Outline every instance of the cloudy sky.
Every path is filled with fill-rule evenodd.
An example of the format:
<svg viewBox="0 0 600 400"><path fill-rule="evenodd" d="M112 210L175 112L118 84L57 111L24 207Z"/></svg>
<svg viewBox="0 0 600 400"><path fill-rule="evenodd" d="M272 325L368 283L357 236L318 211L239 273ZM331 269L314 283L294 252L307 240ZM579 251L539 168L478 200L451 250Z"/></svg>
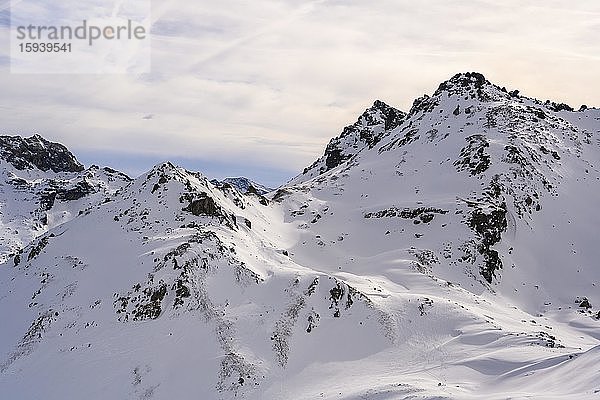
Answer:
<svg viewBox="0 0 600 400"><path fill-rule="evenodd" d="M165 0L152 2L152 72L126 75L93 74L15 74L10 72L9 32L10 0L0 1L0 133L29 135L35 132L69 146L83 162L110 165L135 175L166 159L215 177L245 175L271 185L283 183L320 155L329 139L337 134L377 98L405 111L419 95L433 92L438 84L458 72L480 71L491 81L531 96L573 104L600 105L600 4L599 0L545 1L432 0L419 2L399 0L356 1L352 0L237 0ZM62 0L61 13L81 12L83 0ZM104 4L110 8L135 0L107 0Z"/></svg>

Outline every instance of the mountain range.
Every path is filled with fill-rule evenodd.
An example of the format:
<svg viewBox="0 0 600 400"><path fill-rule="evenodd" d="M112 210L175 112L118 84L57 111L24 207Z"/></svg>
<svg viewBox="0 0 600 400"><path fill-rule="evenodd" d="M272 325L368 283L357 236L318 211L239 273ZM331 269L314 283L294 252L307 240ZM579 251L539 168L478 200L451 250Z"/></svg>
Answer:
<svg viewBox="0 0 600 400"><path fill-rule="evenodd" d="M461 73L440 84L433 93L417 99L406 113L378 100L328 144L323 155L283 186L272 190L244 177L218 181L166 162L134 179L109 167L85 167L63 146L39 137L0 136L0 316L0 391L8 398L47 399L82 398L319 399L452 399L597 398L600 394L600 248L598 241L600 182L600 109L537 100L492 83L479 73Z"/></svg>

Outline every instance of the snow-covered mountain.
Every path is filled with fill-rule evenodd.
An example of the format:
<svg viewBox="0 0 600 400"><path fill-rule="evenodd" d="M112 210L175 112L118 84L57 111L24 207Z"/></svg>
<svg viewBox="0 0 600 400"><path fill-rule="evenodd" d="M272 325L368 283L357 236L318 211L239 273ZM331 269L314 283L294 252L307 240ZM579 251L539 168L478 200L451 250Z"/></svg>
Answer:
<svg viewBox="0 0 600 400"><path fill-rule="evenodd" d="M273 189L251 180L245 177L234 177L236 178L229 177L231 178L226 178L221 181L215 179L211 180L211 183L221 188L226 185L232 186L242 193L245 194L252 193L260 195L264 195L274 190Z"/></svg>
<svg viewBox="0 0 600 400"><path fill-rule="evenodd" d="M596 398L600 392L600 275L596 204L600 190L600 110L583 107L577 112L565 105L531 99L492 84L479 74L466 72L441 84L434 94L417 99L407 114L378 101L328 145L325 154L288 184L266 195L207 180L203 175L165 163L134 180L118 179L86 200L87 207L29 236L30 243L0 267L0 311L4 317L0 337L0 391L10 398L245 398L249 399L558 398ZM19 170L7 160L2 166L12 174ZM3 212L20 208L3 200ZM26 173L42 174L27 164ZM39 201L33 194L20 202Z"/></svg>
<svg viewBox="0 0 600 400"><path fill-rule="evenodd" d="M304 169L303 173L291 182L298 182L300 179L305 180L317 176L342 164L366 148L373 148L381 139L386 131L396 128L403 120L406 116L406 113L389 106L380 100L376 100L372 107L368 108L358 119L354 124L345 127L342 133L330 141L326 147L325 154L308 167Z"/></svg>
<svg viewBox="0 0 600 400"><path fill-rule="evenodd" d="M62 145L50 142L37 135L26 138L15 136L0 136L0 262L5 261L8 256L19 251L36 237L53 227L57 226L73 218L93 204L97 203L113 195L115 191L131 180L126 175L107 167L103 168L92 166L87 169Z"/></svg>

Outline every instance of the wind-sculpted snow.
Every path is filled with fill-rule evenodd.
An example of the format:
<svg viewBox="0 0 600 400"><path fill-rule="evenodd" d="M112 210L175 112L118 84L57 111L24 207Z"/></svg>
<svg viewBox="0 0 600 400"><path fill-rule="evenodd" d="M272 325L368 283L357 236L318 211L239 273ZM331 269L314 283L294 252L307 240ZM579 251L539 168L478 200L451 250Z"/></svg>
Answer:
<svg viewBox="0 0 600 400"><path fill-rule="evenodd" d="M92 169L73 175L44 175L6 165L6 188L24 194L23 200L38 219L45 214L47 221L29 235L0 268L0 311L4 317L0 337L0 392L11 398L134 398L271 399L596 398L599 393L600 308L597 230L600 220L596 205L600 183L600 111L583 106L579 112L564 104L534 100L488 82L480 73L456 74L433 93L417 100L407 115L378 101L331 143L323 156L288 184L269 193L209 179L165 162L131 182L115 172ZM70 214L60 219L56 213L69 205ZM3 209L17 210L8 200Z"/></svg>

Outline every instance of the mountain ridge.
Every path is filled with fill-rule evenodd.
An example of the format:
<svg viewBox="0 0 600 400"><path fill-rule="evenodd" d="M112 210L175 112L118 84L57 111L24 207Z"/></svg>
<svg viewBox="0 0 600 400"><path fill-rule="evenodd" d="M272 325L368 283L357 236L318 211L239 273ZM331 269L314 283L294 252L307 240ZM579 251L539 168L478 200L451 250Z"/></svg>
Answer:
<svg viewBox="0 0 600 400"><path fill-rule="evenodd" d="M594 210L600 181L600 111L593 109L572 110L504 91L478 74L464 73L441 84L433 95L417 99L408 114L377 101L330 143L323 156L287 184L264 196L239 190L166 162L90 201L80 214L46 230L0 267L0 312L9 316L0 337L0 386L7 394L56 399L77 393L80 397L151 398L179 397L271 399L286 398L479 398L529 397L594 398L600 376L591 366L598 362L600 315L598 252L594 234L600 221ZM577 380L561 381L557 378L565 373Z"/></svg>
<svg viewBox="0 0 600 400"><path fill-rule="evenodd" d="M21 170L34 167L42 171L52 171L56 173L63 172L79 172L83 171L84 167L66 147L60 144L48 141L38 134L26 138L19 136L0 136L0 156L15 167L16 169Z"/></svg>
<svg viewBox="0 0 600 400"><path fill-rule="evenodd" d="M119 187L131 180L127 175L107 167L101 168L94 165L86 169L67 148L60 144L47 141L37 134L28 138L22 138L18 136L0 136L0 238L0 261L5 261L9 256L20 250L28 243L48 230L75 217L83 210L107 196L114 194Z"/></svg>
<svg viewBox="0 0 600 400"><path fill-rule="evenodd" d="M210 181L217 186L224 185L230 185L234 187L244 194L248 193L252 193L260 195L264 195L274 190L271 188L256 182L245 177L228 177L221 181L214 179Z"/></svg>

